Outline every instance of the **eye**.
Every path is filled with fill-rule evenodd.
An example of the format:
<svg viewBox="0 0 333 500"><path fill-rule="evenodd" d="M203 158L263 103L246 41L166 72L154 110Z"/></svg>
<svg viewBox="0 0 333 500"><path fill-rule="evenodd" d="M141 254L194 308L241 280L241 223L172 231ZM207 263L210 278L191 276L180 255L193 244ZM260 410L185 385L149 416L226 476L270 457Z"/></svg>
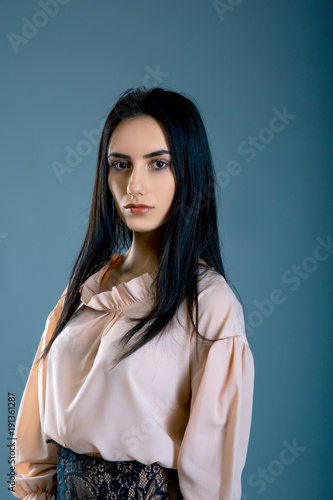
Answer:
<svg viewBox="0 0 333 500"><path fill-rule="evenodd" d="M123 161L115 161L110 163L110 166L116 170L125 170L129 167L128 166L127 162Z"/></svg>
<svg viewBox="0 0 333 500"><path fill-rule="evenodd" d="M155 160L155 161L151 163L156 166L154 168L157 170L162 170L168 167L169 166L169 162L162 160Z"/></svg>

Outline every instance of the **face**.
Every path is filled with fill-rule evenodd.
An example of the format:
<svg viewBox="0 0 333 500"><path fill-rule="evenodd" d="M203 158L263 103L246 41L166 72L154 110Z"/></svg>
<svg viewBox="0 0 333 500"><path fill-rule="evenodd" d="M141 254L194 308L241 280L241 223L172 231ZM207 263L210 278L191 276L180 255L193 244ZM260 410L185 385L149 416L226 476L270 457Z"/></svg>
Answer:
<svg viewBox="0 0 333 500"><path fill-rule="evenodd" d="M174 173L171 155L166 133L162 124L150 116L141 116L127 119L119 124L114 131L111 137L108 148L108 157L109 167L108 182L118 213L129 229L135 232L150 232L159 228L166 222L176 189L176 179Z"/></svg>

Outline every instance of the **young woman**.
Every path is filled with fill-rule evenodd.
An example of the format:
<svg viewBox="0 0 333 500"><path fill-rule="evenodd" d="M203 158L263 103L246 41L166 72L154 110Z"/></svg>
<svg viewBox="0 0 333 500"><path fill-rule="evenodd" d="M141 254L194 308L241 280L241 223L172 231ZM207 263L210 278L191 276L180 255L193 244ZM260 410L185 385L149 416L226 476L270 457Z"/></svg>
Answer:
<svg viewBox="0 0 333 500"><path fill-rule="evenodd" d="M242 307L226 281L219 245L212 160L204 126L196 105L184 95L160 88L134 88L122 95L107 118L99 145L96 178L87 232L65 290L48 318L23 396L17 420L16 477L15 496L28 500L61 499L145 499L234 500L241 498L241 476L246 458L251 424L254 377L254 362L246 337Z"/></svg>

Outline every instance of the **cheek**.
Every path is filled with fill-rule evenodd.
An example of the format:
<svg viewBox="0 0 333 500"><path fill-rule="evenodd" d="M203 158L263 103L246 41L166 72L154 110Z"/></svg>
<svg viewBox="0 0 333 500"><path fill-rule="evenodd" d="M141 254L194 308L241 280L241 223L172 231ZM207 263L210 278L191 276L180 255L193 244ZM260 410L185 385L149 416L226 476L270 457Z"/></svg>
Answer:
<svg viewBox="0 0 333 500"><path fill-rule="evenodd" d="M121 186L119 182L113 177L112 178L110 174L108 178L108 183L110 191L115 201L120 198L121 194Z"/></svg>
<svg viewBox="0 0 333 500"><path fill-rule="evenodd" d="M175 193L176 189L176 183L174 178L172 177L173 178L166 179L161 183L160 190L161 200L167 209L171 205L174 198Z"/></svg>

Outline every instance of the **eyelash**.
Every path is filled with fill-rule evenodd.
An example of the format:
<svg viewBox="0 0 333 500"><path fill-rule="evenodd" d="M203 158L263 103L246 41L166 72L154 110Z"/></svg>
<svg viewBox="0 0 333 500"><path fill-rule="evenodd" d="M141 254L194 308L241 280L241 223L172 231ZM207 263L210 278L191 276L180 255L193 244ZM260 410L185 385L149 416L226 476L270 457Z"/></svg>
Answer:
<svg viewBox="0 0 333 500"><path fill-rule="evenodd" d="M164 166L160 168L154 168L154 170L159 171L161 171L165 169L170 166L170 163L164 160L155 160L151 163L153 164L158 162L159 163L164 163ZM127 170L126 168L122 169L117 168L117 165L121 164L119 163L123 163L127 164L127 162L119 160L118 161L110 162L109 163L112 168L119 171L123 171Z"/></svg>

